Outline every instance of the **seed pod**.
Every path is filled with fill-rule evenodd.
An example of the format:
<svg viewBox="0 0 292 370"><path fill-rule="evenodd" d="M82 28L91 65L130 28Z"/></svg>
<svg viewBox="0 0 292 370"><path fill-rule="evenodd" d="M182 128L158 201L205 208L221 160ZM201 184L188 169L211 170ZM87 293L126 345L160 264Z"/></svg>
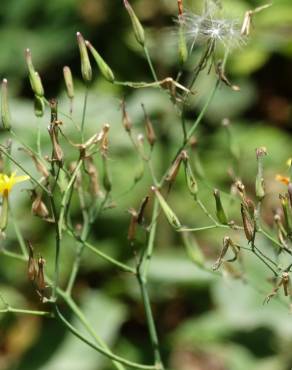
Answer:
<svg viewBox="0 0 292 370"><path fill-rule="evenodd" d="M143 47L145 46L145 35L144 30L139 20L131 6L127 0L122 0L124 1L124 5L129 15L131 20L134 33L135 36L138 43Z"/></svg>
<svg viewBox="0 0 292 370"><path fill-rule="evenodd" d="M166 177L166 181L168 181L171 183L173 183L175 180L179 171L182 160L182 153L180 153L176 158L173 163L169 170L167 175Z"/></svg>
<svg viewBox="0 0 292 370"><path fill-rule="evenodd" d="M46 262L44 258L40 257L38 260L38 272L36 282L38 289L42 295L47 286L45 280L44 271L44 267Z"/></svg>
<svg viewBox="0 0 292 370"><path fill-rule="evenodd" d="M44 96L44 90L41 79L38 73L35 69L32 62L32 58L30 49L26 49L25 54L26 63L28 68L30 84L33 91L37 96L42 97Z"/></svg>
<svg viewBox="0 0 292 370"><path fill-rule="evenodd" d="M187 184L190 194L196 198L197 197L198 189L197 182L192 170L187 153L184 150L182 153L184 164L185 172L185 176Z"/></svg>
<svg viewBox="0 0 292 370"><path fill-rule="evenodd" d="M77 41L80 53L81 63L81 73L83 78L85 82L90 82L92 78L92 71L90 62L85 41L81 33L77 31Z"/></svg>
<svg viewBox="0 0 292 370"><path fill-rule="evenodd" d="M8 83L7 79L3 79L1 89L1 117L3 129L8 130L11 128L11 119L9 107L8 98Z"/></svg>
<svg viewBox="0 0 292 370"><path fill-rule="evenodd" d="M108 161L106 155L104 155L102 156L103 170L103 185L106 191L109 192L112 190L112 184L109 172L108 165Z"/></svg>
<svg viewBox="0 0 292 370"><path fill-rule="evenodd" d="M254 240L255 232L255 222L254 218L252 219L249 212L246 207L242 202L241 205L241 212L244 230L248 242L250 242Z"/></svg>
<svg viewBox="0 0 292 370"><path fill-rule="evenodd" d="M263 171L263 158L266 154L267 156L267 151L265 147L261 147L256 149L256 154L258 166L257 174L256 179L255 190L256 188L256 195L259 200L261 200L264 198L265 194L264 184Z"/></svg>
<svg viewBox="0 0 292 370"><path fill-rule="evenodd" d="M176 229L182 228L180 222L175 214L169 206L159 191L156 187L152 186L151 190L154 192L165 215L171 225L172 226Z"/></svg>
<svg viewBox="0 0 292 370"><path fill-rule="evenodd" d="M216 206L216 214L218 221L222 224L228 224L228 220L223 207L219 190L215 188L213 193L215 198Z"/></svg>
<svg viewBox="0 0 292 370"><path fill-rule="evenodd" d="M129 116L127 112L124 99L121 101L122 117L122 122L124 127L127 132L130 132L132 127L132 124Z"/></svg>
<svg viewBox="0 0 292 370"><path fill-rule="evenodd" d="M145 120L145 124L146 136L149 143L151 147L153 147L156 141L156 135L151 121L150 120L148 115L145 109L145 107L142 103L142 107L144 114Z"/></svg>
<svg viewBox="0 0 292 370"><path fill-rule="evenodd" d="M66 91L69 98L69 99L73 99L74 97L74 84L71 70L69 66L64 66L63 70L63 74L66 87Z"/></svg>
<svg viewBox="0 0 292 370"><path fill-rule="evenodd" d="M34 110L36 117L42 117L44 115L45 105L44 100L43 98L38 96L39 95L35 95L34 100Z"/></svg>
<svg viewBox="0 0 292 370"><path fill-rule="evenodd" d="M28 277L30 281L34 281L37 275L37 273L36 262L34 258L34 253L33 249L32 244L28 241L27 245L29 254L28 265L28 269L27 271Z"/></svg>
<svg viewBox="0 0 292 370"><path fill-rule="evenodd" d="M104 78L108 81L112 83L115 81L115 77L114 74L111 69L108 65L89 41L84 42L89 49L96 62L99 69Z"/></svg>
<svg viewBox="0 0 292 370"><path fill-rule="evenodd" d="M130 224L129 223L128 234L128 239L131 243L132 242L135 240L136 234L136 229L138 221L138 215L135 209L132 208L128 210L131 215Z"/></svg>

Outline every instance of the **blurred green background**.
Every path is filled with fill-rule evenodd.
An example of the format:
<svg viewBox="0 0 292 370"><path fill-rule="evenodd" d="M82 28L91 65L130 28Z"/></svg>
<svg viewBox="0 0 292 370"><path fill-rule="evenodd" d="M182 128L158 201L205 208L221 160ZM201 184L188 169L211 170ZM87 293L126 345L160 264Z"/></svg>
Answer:
<svg viewBox="0 0 292 370"><path fill-rule="evenodd" d="M267 305L262 304L266 295L272 290L269 271L256 260L247 255L244 260L245 282L226 272L223 278L199 269L188 258L179 235L175 235L161 214L153 262L150 271L149 289L163 354L168 370L289 370L292 365L292 320L287 299L273 300ZM286 161L291 155L292 108L291 102L292 68L292 0L273 0L273 6L255 17L250 39L245 47L233 51L227 65L227 73L232 82L241 86L241 91L236 93L224 86L220 88L197 134L197 145L191 154L194 165L200 157L201 171L196 167L201 197L214 215L212 189L216 187L228 194L232 180L227 173L231 166L243 180L250 196L254 198L254 183L256 171L255 148L266 145L268 153L265 163L265 176L268 193L264 203L264 220L272 226L273 210L278 207L278 192L285 192L285 187L274 180L276 173L287 175ZM58 97L60 111L68 113L69 103L65 93L61 70L65 64L72 68L76 91L73 115L75 121L80 123L84 96L84 85L81 78L79 56L75 35L78 30L96 46L120 80L151 81L147 63L133 36L128 16L120 0L1 0L0 15L0 77L10 81L11 109L14 129L24 141L34 146L38 124L41 128L44 155L50 152L46 129L49 122L49 111L41 120L34 117L33 102L24 60L24 48L31 48L34 63L42 78L47 98ZM113 183L113 201L117 207L106 210L95 223L89 240L100 249L122 260L133 260L133 251L127 240L129 217L127 209L138 206L141 200L149 191L151 181L148 175L129 192L140 164L121 123L120 99L124 97L137 134L144 131L141 103L145 104L160 141L154 151L156 171L162 173L176 151L181 133L178 115L166 95L156 89L131 90L114 86L104 81L95 68L86 117L87 135L98 132L104 123L110 123L110 166ZM136 361L151 362L152 357L143 308L136 282L86 251L74 294L95 329L112 347L114 352ZM89 370L112 369L111 363L76 339L55 320L6 314L0 316L0 370ZM136 0L131 3L146 29L151 55L160 78L175 76L178 69L177 50L173 33L169 31L177 12L177 0ZM54 253L54 236L52 227L31 215L29 194L25 191L16 190L12 193L11 208L19 221L25 237L34 243L36 251L45 257L51 272ZM42 308L26 277L26 268L21 263L0 255L0 292L12 306ZM209 224L187 193L184 177L181 172L168 200L183 224L194 227ZM224 232L196 233L196 240L210 267L218 255ZM202 106L215 77L204 72L196 87L197 94L188 109L190 124ZM222 0L226 13L241 20L245 11L264 3L260 1ZM62 249L62 279L66 282L76 247L70 238L64 238ZM232 161L226 130L220 125L223 118L231 119L234 142L240 153L239 164ZM239 203L230 204L228 195L222 197L232 219L240 220ZM10 225L3 245L15 252L18 248L13 229ZM185 67L185 78L197 60L200 50L198 46ZM19 144L14 144L14 151L25 166L34 170L30 160L17 151ZM191 10L200 9L203 2L186 0L184 5ZM74 125L61 115L66 132L73 135ZM265 241L260 241L262 249L272 254L272 247ZM68 146L65 155L74 158ZM81 219L76 208L76 220ZM6 136L1 133L2 143Z"/></svg>

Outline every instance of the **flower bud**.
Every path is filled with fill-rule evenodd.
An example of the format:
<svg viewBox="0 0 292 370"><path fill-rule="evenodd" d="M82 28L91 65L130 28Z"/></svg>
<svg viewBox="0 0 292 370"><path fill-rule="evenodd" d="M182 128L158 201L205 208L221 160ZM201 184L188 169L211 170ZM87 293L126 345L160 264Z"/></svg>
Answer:
<svg viewBox="0 0 292 370"><path fill-rule="evenodd" d="M228 224L228 220L223 207L219 190L215 188L213 193L215 198L216 206L216 214L218 221L222 224Z"/></svg>
<svg viewBox="0 0 292 370"><path fill-rule="evenodd" d="M8 214L9 206L8 195L8 191L9 190L5 189L2 196L2 205L0 217L0 230L1 234L6 228L8 223Z"/></svg>
<svg viewBox="0 0 292 370"><path fill-rule="evenodd" d="M108 161L106 155L104 155L102 156L103 162L103 185L106 191L109 192L112 190L112 184L109 172L108 165Z"/></svg>
<svg viewBox="0 0 292 370"><path fill-rule="evenodd" d="M1 117L3 128L3 129L8 130L10 129L11 125L11 118L9 109L8 96L8 83L7 79L3 79L1 89Z"/></svg>
<svg viewBox="0 0 292 370"><path fill-rule="evenodd" d="M81 33L77 31L77 41L79 49L81 61L81 73L83 78L85 82L90 82L92 78L92 71L90 62L86 46L85 41Z"/></svg>
<svg viewBox="0 0 292 370"><path fill-rule="evenodd" d="M256 150L256 154L258 165L258 169L256 179L255 189L256 191L256 195L259 200L261 200L264 198L265 194L264 184L263 171L263 156L267 155L267 152L265 147L261 147L257 149Z"/></svg>
<svg viewBox="0 0 292 370"><path fill-rule="evenodd" d="M74 97L74 84L71 70L69 66L64 66L63 70L63 74L66 87L67 97L68 95L69 99L73 99Z"/></svg>
<svg viewBox="0 0 292 370"><path fill-rule="evenodd" d="M35 95L42 97L44 96L44 90L41 79L38 73L35 69L32 62L32 58L30 49L26 49L25 54L26 63L28 68L30 84L31 84L31 87Z"/></svg>
<svg viewBox="0 0 292 370"><path fill-rule="evenodd" d="M111 69L108 65L89 41L85 41L86 45L89 49L96 62L99 69L104 78L108 81L112 83L115 81L115 77L114 74Z"/></svg>
<svg viewBox="0 0 292 370"><path fill-rule="evenodd" d="M188 57L188 52L186 40L184 31L183 26L184 25L180 23L179 27L179 31L178 35L179 39L178 42L178 46L179 60L181 65L183 65L186 61Z"/></svg>
<svg viewBox="0 0 292 370"><path fill-rule="evenodd" d="M34 110L36 117L42 117L44 115L45 105L44 100L43 98L38 96L39 95L35 95L34 102Z"/></svg>
<svg viewBox="0 0 292 370"><path fill-rule="evenodd" d="M284 216L285 224L286 229L288 234L290 234L292 230L291 223L289 215L288 199L288 195L286 194L285 196L281 195L279 196L282 206Z"/></svg>
<svg viewBox="0 0 292 370"><path fill-rule="evenodd" d="M185 176L188 188L191 195L195 197L195 199L196 199L198 191L198 187L197 182L191 167L187 153L184 150L182 153L184 164L185 172Z"/></svg>
<svg viewBox="0 0 292 370"><path fill-rule="evenodd" d="M140 206L140 210L139 208L138 214L137 221L139 225L142 225L144 220L144 216L145 210L149 200L149 196L146 196L142 201L141 205Z"/></svg>
<svg viewBox="0 0 292 370"><path fill-rule="evenodd" d="M140 45L144 47L145 43L145 35L144 30L139 20L131 6L127 0L122 0L124 1L124 5L129 15L131 20L134 33L135 36L137 41Z"/></svg>
<svg viewBox="0 0 292 370"><path fill-rule="evenodd" d="M149 143L151 147L153 147L157 139L156 136L152 123L150 120L148 115L143 104L142 103L142 108L144 112L145 122L145 127L146 135L148 142Z"/></svg>
<svg viewBox="0 0 292 370"><path fill-rule="evenodd" d="M152 186L151 190L154 192L165 215L169 223L176 229L182 228L180 222L175 214L169 206L159 191L156 187Z"/></svg>

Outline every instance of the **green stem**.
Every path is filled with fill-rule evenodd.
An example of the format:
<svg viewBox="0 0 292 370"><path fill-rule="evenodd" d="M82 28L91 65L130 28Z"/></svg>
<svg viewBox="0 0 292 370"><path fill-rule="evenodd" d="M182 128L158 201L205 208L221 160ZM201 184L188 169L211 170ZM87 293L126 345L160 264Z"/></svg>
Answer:
<svg viewBox="0 0 292 370"><path fill-rule="evenodd" d="M0 313L15 313L32 315L43 316L51 316L51 313L46 311L42 311L32 310L23 309L15 308L9 306L4 309L0 309Z"/></svg>
<svg viewBox="0 0 292 370"><path fill-rule="evenodd" d="M90 324L81 310L66 292L65 294L61 294L64 299L68 305L86 329L92 336L100 346L106 350L109 354L113 354L112 353L107 345L104 340L101 339L92 328ZM113 361L114 366L119 370L124 370L124 366L123 366L119 363L115 361Z"/></svg>
<svg viewBox="0 0 292 370"><path fill-rule="evenodd" d="M84 140L84 130L85 120L87 105L88 100L89 88L88 84L87 83L85 90L84 102L82 115L81 128L81 137L82 143Z"/></svg>
<svg viewBox="0 0 292 370"><path fill-rule="evenodd" d="M49 195L51 194L49 190L36 179L20 164L19 165L18 161L11 156L1 144L0 147L0 151L8 158L20 169L27 175L29 176L31 181L32 181L37 185L44 191Z"/></svg>
<svg viewBox="0 0 292 370"><path fill-rule="evenodd" d="M79 331L71 325L61 313L56 305L56 313L58 317L61 321L71 332L73 334L77 337L82 341L97 351L109 358L120 363L129 367L137 369L152 370L157 370L157 367L152 365L144 365L127 360L108 351L102 347L94 343L93 343L82 335L80 331Z"/></svg>
<svg viewBox="0 0 292 370"><path fill-rule="evenodd" d="M147 61L147 62L149 66L154 80L157 82L158 80L153 64L147 47L145 44L143 48Z"/></svg>
<svg viewBox="0 0 292 370"><path fill-rule="evenodd" d="M66 229L67 232L78 241L82 243L85 247L89 249L103 259L109 262L117 267L121 270L125 272L129 272L130 273L136 275L136 269L133 268L121 262L120 262L106 254L102 252L92 245L86 241L83 241L78 235L74 234L74 232L68 229Z"/></svg>
<svg viewBox="0 0 292 370"><path fill-rule="evenodd" d="M13 213L11 209L11 207L9 210L13 224L16 236L21 250L24 257L27 258L28 256L26 244L24 239L17 222L15 218L13 217Z"/></svg>
<svg viewBox="0 0 292 370"><path fill-rule="evenodd" d="M153 316L149 297L146 285L146 280L140 275L139 271L137 276L141 291L143 301L144 305L148 328L153 350L155 360L155 364L157 369L164 369L161 358L160 354L158 338L155 325Z"/></svg>
<svg viewBox="0 0 292 370"><path fill-rule="evenodd" d="M53 196L50 196L50 201L52 212L54 218L55 232L56 233L55 238L55 250L56 248L55 255L55 268L53 286L52 297L53 301L56 301L57 297L57 290L59 281L59 277L60 257L61 239L61 235L59 225L59 218L57 210Z"/></svg>

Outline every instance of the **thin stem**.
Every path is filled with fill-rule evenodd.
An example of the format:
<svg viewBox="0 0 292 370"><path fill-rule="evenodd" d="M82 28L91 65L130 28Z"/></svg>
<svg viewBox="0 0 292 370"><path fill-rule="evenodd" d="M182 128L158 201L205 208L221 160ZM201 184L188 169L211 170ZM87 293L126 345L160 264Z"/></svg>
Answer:
<svg viewBox="0 0 292 370"><path fill-rule="evenodd" d="M143 48L147 61L147 62L149 66L154 80L157 82L158 80L155 70L153 66L153 65L148 49L146 45L145 44Z"/></svg>
<svg viewBox="0 0 292 370"><path fill-rule="evenodd" d="M81 128L81 137L82 143L84 140L84 130L85 120L87 105L88 100L89 88L88 84L86 84L84 99L84 102L82 115Z"/></svg>
<svg viewBox="0 0 292 370"><path fill-rule="evenodd" d="M214 222L215 225L219 224L218 223L217 221L210 213L200 199L195 200L201 209L210 220Z"/></svg>
<svg viewBox="0 0 292 370"><path fill-rule="evenodd" d="M49 195L50 195L50 191L36 179L15 159L10 155L2 145L0 145L0 151L8 158L19 168L27 175L29 176L31 181L32 181L37 185Z"/></svg>
<svg viewBox="0 0 292 370"><path fill-rule="evenodd" d="M137 276L140 287L144 305L148 328L154 354L156 368L161 370L165 368L164 367L162 363L160 354L158 338L155 325L153 316L149 297L146 285L146 281L145 280L141 275L139 271Z"/></svg>
<svg viewBox="0 0 292 370"><path fill-rule="evenodd" d="M103 259L109 262L117 267L121 270L125 272L128 272L133 274L136 275L136 269L133 268L117 260L102 252L92 245L86 241L81 240L81 238L72 231L67 228L66 231L73 237L78 241L82 243L85 247L89 249Z"/></svg>
<svg viewBox="0 0 292 370"><path fill-rule="evenodd" d="M13 224L13 225L18 242L23 255L26 259L28 256L28 254L26 244L15 217L13 217L13 213L10 207L9 210Z"/></svg>
<svg viewBox="0 0 292 370"><path fill-rule="evenodd" d="M92 328L92 327L81 310L77 305L67 293L63 294L62 295L62 296L68 305L86 329L92 336L100 346L104 348L109 354L113 354L112 353L107 345L103 339L99 337L96 333ZM118 370L124 370L124 366L119 363L115 361L113 361L113 363Z"/></svg>
<svg viewBox="0 0 292 370"><path fill-rule="evenodd" d="M56 301L57 297L57 290L59 279L60 254L61 240L61 234L59 226L59 218L57 210L53 196L50 196L50 201L52 212L54 218L55 232L56 233L55 238L55 250L56 248L55 255L55 268L53 286L52 297L53 301Z"/></svg>
<svg viewBox="0 0 292 370"><path fill-rule="evenodd" d="M147 277L150 264L153 252L155 238L156 234L157 226L157 220L159 212L159 203L157 199L157 197L155 197L154 202L152 215L151 224L151 228L150 230L148 242L145 254L143 257L142 262L142 275L143 279L147 280Z"/></svg>
<svg viewBox="0 0 292 370"><path fill-rule="evenodd" d="M8 257L14 258L22 261L27 261L27 259L24 255L16 253L9 251L4 248L1 248L0 251L0 253Z"/></svg>
<svg viewBox="0 0 292 370"><path fill-rule="evenodd" d="M83 336L83 334L70 324L64 316L62 315L57 306L56 307L56 313L58 317L61 321L71 332L73 334L77 337L82 341L97 351L109 358L122 364L132 368L138 369L153 370L157 370L157 367L152 365L145 365L133 362L116 355L108 351L102 347L92 342Z"/></svg>
<svg viewBox="0 0 292 370"><path fill-rule="evenodd" d="M45 311L32 310L15 308L10 306L8 306L4 309L0 309L0 313L15 313L32 315L43 316L49 316L53 315L49 312Z"/></svg>

